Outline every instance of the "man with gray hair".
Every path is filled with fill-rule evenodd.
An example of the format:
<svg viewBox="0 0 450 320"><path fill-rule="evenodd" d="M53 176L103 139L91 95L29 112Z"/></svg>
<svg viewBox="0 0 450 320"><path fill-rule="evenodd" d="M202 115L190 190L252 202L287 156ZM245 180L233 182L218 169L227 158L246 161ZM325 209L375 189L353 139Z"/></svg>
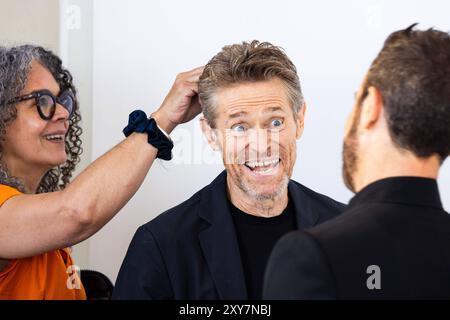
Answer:
<svg viewBox="0 0 450 320"><path fill-rule="evenodd" d="M311 227L336 216L343 210L343 205L327 197L317 193L290 179L296 159L296 142L302 135L306 108L295 66L281 49L269 43L254 41L224 47L206 66L200 79L198 93L204 116L201 120L202 129L211 147L221 152L225 169L212 183L196 193L188 200L162 214L138 229L129 248L118 277L114 297L121 299L261 299L264 270L271 250L279 238L290 231Z"/></svg>

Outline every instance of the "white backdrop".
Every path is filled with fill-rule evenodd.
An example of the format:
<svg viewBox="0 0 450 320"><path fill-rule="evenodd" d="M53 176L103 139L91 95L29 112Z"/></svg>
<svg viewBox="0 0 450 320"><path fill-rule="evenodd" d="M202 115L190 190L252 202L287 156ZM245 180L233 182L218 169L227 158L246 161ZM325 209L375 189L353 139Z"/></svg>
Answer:
<svg viewBox="0 0 450 320"><path fill-rule="evenodd" d="M145 1L95 0L93 17L94 26L92 155L95 159L122 139L121 131L130 112L138 107L150 112L158 107L169 89L177 73L204 64L225 45L255 39L271 42L284 48L298 68L304 94L308 104L305 133L298 144L298 158L292 178L318 191L345 203L352 195L345 189L341 178L341 146L345 119L353 104L353 97L369 65L379 50L388 34L416 22L423 28L434 27L450 31L450 3L446 0L356 1L286 1L237 0ZM194 150L191 154L176 152L175 162L155 163L141 189L116 218L90 240L90 267L105 273L114 281L131 239L137 228L165 210L180 203L211 181L222 169L221 165L208 163L215 159L210 157L197 120L177 128L173 135L175 140L181 131L190 133L192 138L178 143L178 147L190 144ZM439 181L445 208L450 209L450 169L448 163L444 167ZM202 160L201 152L207 153L206 160Z"/></svg>

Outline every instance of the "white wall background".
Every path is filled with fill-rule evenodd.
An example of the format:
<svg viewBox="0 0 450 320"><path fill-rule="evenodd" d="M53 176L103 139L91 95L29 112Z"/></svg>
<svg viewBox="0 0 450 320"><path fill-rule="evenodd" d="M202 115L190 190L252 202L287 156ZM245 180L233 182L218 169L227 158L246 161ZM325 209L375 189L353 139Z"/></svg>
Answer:
<svg viewBox="0 0 450 320"><path fill-rule="evenodd" d="M0 45L5 46L11 46L21 44L25 42L40 45L48 48L59 54L59 18L58 20L59 12L58 0L0 0Z"/></svg>
<svg viewBox="0 0 450 320"><path fill-rule="evenodd" d="M353 96L369 66L389 33L419 21L421 28L434 27L450 31L450 3L445 0L422 1L418 0L384 1L379 0L353 1L235 0L219 1L204 0L178 1L151 1L95 0L94 5L93 109L92 156L96 158L122 139L121 129L125 126L129 112L138 107L150 112L158 107L169 89L177 73L204 64L225 45L253 39L269 41L284 48L298 68L308 109L305 133L298 145L299 155L292 178L318 191L345 202L351 197L341 180L341 149L344 121L353 104ZM114 281L132 236L137 228L165 210L180 203L211 181L222 169L221 165L203 164L197 153L207 150L196 119L173 132L175 137L182 131L191 133L196 150L187 163L181 163L183 158L179 153L174 162L154 165L143 186L118 216L90 240L90 267L104 272ZM450 169L448 163L444 167L439 181L445 207L450 210ZM184 139L181 144L190 143Z"/></svg>

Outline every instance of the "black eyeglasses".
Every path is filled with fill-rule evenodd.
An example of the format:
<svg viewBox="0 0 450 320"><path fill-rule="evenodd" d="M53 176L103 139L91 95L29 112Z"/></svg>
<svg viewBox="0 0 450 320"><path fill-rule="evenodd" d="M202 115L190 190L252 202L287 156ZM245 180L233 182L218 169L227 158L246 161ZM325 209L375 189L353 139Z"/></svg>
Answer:
<svg viewBox="0 0 450 320"><path fill-rule="evenodd" d="M71 90L66 90L61 93L57 98L48 90L45 89L43 90L36 91L26 95L17 97L8 102L8 104L16 103L31 99L35 99L35 103L37 107L40 117L44 120L51 120L55 114L56 108L56 103L61 105L68 111L69 115L69 119L73 116L74 112L74 102L75 98Z"/></svg>

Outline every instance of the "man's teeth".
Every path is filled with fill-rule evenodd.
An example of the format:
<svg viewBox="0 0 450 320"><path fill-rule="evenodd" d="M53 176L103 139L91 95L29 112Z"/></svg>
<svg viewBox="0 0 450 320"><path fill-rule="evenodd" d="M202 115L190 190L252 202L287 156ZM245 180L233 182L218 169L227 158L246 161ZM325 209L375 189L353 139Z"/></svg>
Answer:
<svg viewBox="0 0 450 320"><path fill-rule="evenodd" d="M268 160L257 162L246 162L245 164L249 167L253 169L260 167L272 166L273 165L277 164L279 161L279 159L274 159L272 160Z"/></svg>
<svg viewBox="0 0 450 320"><path fill-rule="evenodd" d="M46 135L45 138L46 140L50 140L52 141L57 140L62 141L60 140L64 140L64 135Z"/></svg>

